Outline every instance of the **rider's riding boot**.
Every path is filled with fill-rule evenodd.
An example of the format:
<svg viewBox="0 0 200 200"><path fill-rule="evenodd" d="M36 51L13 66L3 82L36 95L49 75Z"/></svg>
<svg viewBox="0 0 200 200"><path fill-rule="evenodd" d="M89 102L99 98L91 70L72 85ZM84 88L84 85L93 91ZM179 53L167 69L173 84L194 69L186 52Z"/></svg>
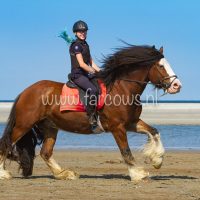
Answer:
<svg viewBox="0 0 200 200"><path fill-rule="evenodd" d="M87 108L87 113L89 120L89 122L92 128L92 130L96 128L98 126L97 123L97 119L96 106L94 105L89 105L88 103Z"/></svg>
<svg viewBox="0 0 200 200"><path fill-rule="evenodd" d="M94 125L95 126L97 126L97 119L96 112L92 112L94 113L89 114L89 122L93 128Z"/></svg>

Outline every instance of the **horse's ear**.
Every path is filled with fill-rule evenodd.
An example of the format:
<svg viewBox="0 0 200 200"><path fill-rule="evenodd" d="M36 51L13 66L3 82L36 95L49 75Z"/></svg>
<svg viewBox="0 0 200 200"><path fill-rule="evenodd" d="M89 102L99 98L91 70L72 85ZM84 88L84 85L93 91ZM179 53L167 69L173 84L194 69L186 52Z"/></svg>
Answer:
<svg viewBox="0 0 200 200"><path fill-rule="evenodd" d="M161 46L159 50L159 51L162 55L163 53L164 49L163 51L163 46Z"/></svg>

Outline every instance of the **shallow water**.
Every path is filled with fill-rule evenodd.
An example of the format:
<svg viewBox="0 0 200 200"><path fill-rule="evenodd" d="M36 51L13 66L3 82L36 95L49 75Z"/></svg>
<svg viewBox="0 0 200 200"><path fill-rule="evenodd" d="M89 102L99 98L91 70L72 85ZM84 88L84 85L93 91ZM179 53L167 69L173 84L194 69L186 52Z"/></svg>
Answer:
<svg viewBox="0 0 200 200"><path fill-rule="evenodd" d="M200 150L200 126L182 125L155 125L154 127L158 129L161 134L161 136L165 149L182 150ZM60 149L92 149L117 149L118 148L111 133L106 133L95 135L87 135L73 134L68 132L60 131L59 132L55 148ZM146 142L147 136L145 135L129 132L128 137L129 144L132 149L137 149L143 146ZM5 127L5 124L0 124L0 134L1 136Z"/></svg>

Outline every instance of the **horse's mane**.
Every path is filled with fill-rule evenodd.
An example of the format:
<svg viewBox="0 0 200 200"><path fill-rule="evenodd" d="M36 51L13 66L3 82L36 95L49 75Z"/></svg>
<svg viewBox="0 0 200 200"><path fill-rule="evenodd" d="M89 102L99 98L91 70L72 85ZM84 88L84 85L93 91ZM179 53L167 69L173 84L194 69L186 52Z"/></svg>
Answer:
<svg viewBox="0 0 200 200"><path fill-rule="evenodd" d="M129 71L134 69L134 67L141 65L143 65L148 66L154 62L155 62L164 57L162 53L158 52L160 51L155 48L155 46L149 46L145 45L141 46L132 45L125 43L128 45L125 47L119 48L118 47L114 53L105 57L104 58L102 62L103 62L102 70L98 73L97 72L97 77L102 79L103 81L106 85L108 87L112 86L115 80L120 78L123 74L129 72Z"/></svg>

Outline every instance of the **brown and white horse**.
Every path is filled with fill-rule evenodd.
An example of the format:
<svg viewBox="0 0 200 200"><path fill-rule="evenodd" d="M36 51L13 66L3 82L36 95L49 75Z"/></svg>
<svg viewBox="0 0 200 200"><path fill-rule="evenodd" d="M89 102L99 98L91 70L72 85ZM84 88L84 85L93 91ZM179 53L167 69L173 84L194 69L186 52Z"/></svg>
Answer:
<svg viewBox="0 0 200 200"><path fill-rule="evenodd" d="M131 131L139 133L144 133L148 135L148 141L144 149L144 154L151 160L152 164L155 168L160 168L163 161L164 150L159 133L156 129L147 124L139 118L142 111L142 105L138 103L140 96L149 82L164 91L173 94L179 92L181 88L181 84L177 77L164 57L162 47L159 51L155 47L145 46L138 46L128 45L127 47L119 49L112 55L106 57L104 61L103 70L96 75L105 83L108 89L108 97L103 108L99 113L101 123L106 132L111 132L120 150L122 156L128 168L131 180L135 181L139 181L148 176L148 173L137 167L129 147L127 137L127 131ZM79 176L75 172L63 169L53 158L52 154L57 135L58 129L83 134L92 134L86 113L82 112L60 112L59 105L54 102L50 105L44 105L42 98L52 98L61 94L63 83L48 81L39 81L24 90L17 98L13 106L3 135L0 141L0 179L11 179L11 174L5 168L5 161L7 157L18 161L25 177L32 175L33 162L35 154L35 147L37 143L37 139L40 138L42 143L41 156L49 167L55 178L60 179L75 179ZM130 99L134 96L135 98L131 104L123 103L121 97Z"/></svg>

